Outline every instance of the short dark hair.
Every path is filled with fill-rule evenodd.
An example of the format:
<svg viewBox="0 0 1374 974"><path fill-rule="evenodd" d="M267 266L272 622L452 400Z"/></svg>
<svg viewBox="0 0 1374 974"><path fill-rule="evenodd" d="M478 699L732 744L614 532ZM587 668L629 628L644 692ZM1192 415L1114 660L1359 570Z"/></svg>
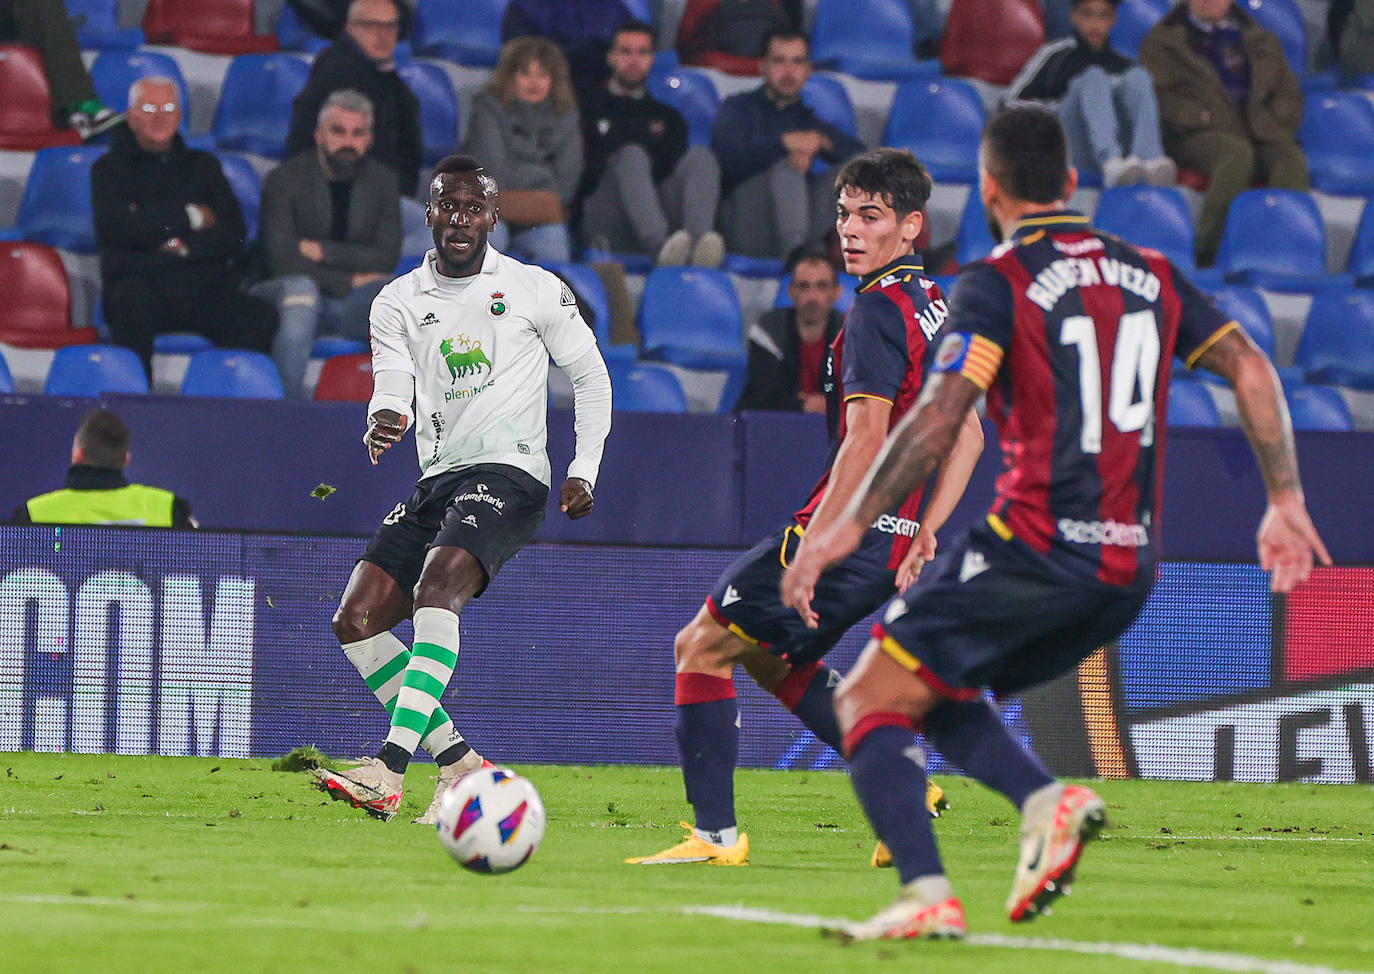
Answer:
<svg viewBox="0 0 1374 974"><path fill-rule="evenodd" d="M820 261L828 265L837 276L839 272L834 263L827 252L816 244L804 244L795 248L786 256L784 264L784 273L792 274L799 265L806 262Z"/></svg>
<svg viewBox="0 0 1374 974"><path fill-rule="evenodd" d="M612 45L621 34L628 33L646 34L650 39L652 44L657 45L658 37L656 28L651 24L642 20L631 19L621 23L612 33Z"/></svg>
<svg viewBox="0 0 1374 974"><path fill-rule="evenodd" d="M808 57L811 51L811 44L809 36L805 33L792 26L781 26L771 30L764 36L760 50L762 56L766 56L772 43L776 41L788 41L799 40L806 44Z"/></svg>
<svg viewBox="0 0 1374 974"><path fill-rule="evenodd" d="M868 151L849 160L840 171L834 182L836 195L848 188L880 198L900 216L924 210L932 192L932 179L925 166L909 150L884 147Z"/></svg>
<svg viewBox="0 0 1374 974"><path fill-rule="evenodd" d="M1104 0L1115 10L1119 7L1121 0ZM1070 0L1070 9L1074 9L1087 0Z"/></svg>
<svg viewBox="0 0 1374 974"><path fill-rule="evenodd" d="M446 174L459 174L476 173L481 181L486 196L491 197L497 194L498 188L495 180L473 156L464 154L454 154L443 158L435 165L430 182L430 198L434 196L434 187L439 176Z"/></svg>
<svg viewBox="0 0 1374 974"><path fill-rule="evenodd" d="M125 422L116 413L101 407L96 407L85 413L78 428L75 439L77 445L82 451L84 463L91 466L120 470L125 466L131 442L131 433Z"/></svg>
<svg viewBox="0 0 1374 974"><path fill-rule="evenodd" d="M982 163L999 185L1019 200L1031 203L1055 203L1063 198L1069 167L1066 133L1055 111L1038 104L1019 102L1010 105L990 119L982 134Z"/></svg>

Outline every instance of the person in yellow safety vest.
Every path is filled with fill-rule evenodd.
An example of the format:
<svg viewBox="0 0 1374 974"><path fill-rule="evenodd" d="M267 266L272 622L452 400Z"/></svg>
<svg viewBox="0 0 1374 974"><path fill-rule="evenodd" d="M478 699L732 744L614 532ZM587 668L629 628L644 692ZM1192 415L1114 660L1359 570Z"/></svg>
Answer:
<svg viewBox="0 0 1374 974"><path fill-rule="evenodd" d="M118 415L98 406L85 414L74 438L71 456L72 463L63 488L33 497L16 511L12 519L13 524L106 524L157 527L195 528L199 525L192 516L189 501L165 489L130 483L123 473L130 459L130 429Z"/></svg>

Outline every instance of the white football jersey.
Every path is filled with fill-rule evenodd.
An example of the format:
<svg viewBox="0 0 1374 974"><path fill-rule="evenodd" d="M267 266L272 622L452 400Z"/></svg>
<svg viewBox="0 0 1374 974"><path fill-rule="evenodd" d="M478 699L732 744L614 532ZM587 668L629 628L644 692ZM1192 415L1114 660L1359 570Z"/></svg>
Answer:
<svg viewBox="0 0 1374 974"><path fill-rule="evenodd" d="M501 254L488 245L481 272L468 278L462 289L437 275L433 249L418 268L386 285L371 307L371 343L373 371L395 370L413 375L415 380L415 435L423 479L477 463L503 463L521 468L548 486L552 479L546 447L549 358L562 366L574 361L595 345L594 334L579 313L572 290L552 273Z"/></svg>

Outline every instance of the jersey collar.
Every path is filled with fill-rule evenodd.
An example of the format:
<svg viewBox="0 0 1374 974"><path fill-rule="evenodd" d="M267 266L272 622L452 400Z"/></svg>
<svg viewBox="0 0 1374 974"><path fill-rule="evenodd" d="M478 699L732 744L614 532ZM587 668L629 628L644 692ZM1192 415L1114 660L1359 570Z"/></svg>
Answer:
<svg viewBox="0 0 1374 974"><path fill-rule="evenodd" d="M424 292L432 292L439 288L435 266L437 259L437 250L432 248L427 252L420 269L420 289ZM488 242L486 252L480 274L495 274L501 254Z"/></svg>
<svg viewBox="0 0 1374 974"><path fill-rule="evenodd" d="M888 277L892 277L888 284L901 280L908 280L913 276L924 276L924 270L922 256L914 254L905 254L886 265L862 277L856 289L860 293L881 287Z"/></svg>
<svg viewBox="0 0 1374 974"><path fill-rule="evenodd" d="M1047 229L1070 229L1074 228L1087 229L1091 226L1089 219L1081 214L1070 210L1058 210L1029 214L1014 224L1007 238L1018 242L1034 232Z"/></svg>

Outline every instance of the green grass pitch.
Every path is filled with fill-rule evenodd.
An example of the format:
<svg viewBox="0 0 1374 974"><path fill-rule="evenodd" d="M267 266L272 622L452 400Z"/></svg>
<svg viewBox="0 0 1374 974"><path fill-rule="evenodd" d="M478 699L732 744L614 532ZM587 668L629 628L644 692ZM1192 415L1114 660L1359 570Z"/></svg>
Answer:
<svg viewBox="0 0 1374 974"><path fill-rule="evenodd" d="M0 970L8 974L175 971L179 974L334 971L439 972L648 972L740 974L865 971L1036 972L1255 971L1292 974L1374 969L1374 803L1370 787L1101 782L1112 826L1086 853L1073 894L1033 924L1011 925L1002 911L1016 856L1017 815L1000 798L961 778L943 778L954 809L936 825L949 874L967 908L972 936L966 943L836 944L817 935L815 918L866 918L895 896L895 875L867 866L872 841L844 774L746 771L737 776L738 807L754 853L750 867L633 867L620 860L678 842L686 806L676 768L524 766L544 797L550 821L544 845L526 868L500 878L468 874L447 859L431 829L409 824L431 795L430 766L413 767L402 817L384 825L315 791L307 774L274 772L269 761L0 753Z"/></svg>

